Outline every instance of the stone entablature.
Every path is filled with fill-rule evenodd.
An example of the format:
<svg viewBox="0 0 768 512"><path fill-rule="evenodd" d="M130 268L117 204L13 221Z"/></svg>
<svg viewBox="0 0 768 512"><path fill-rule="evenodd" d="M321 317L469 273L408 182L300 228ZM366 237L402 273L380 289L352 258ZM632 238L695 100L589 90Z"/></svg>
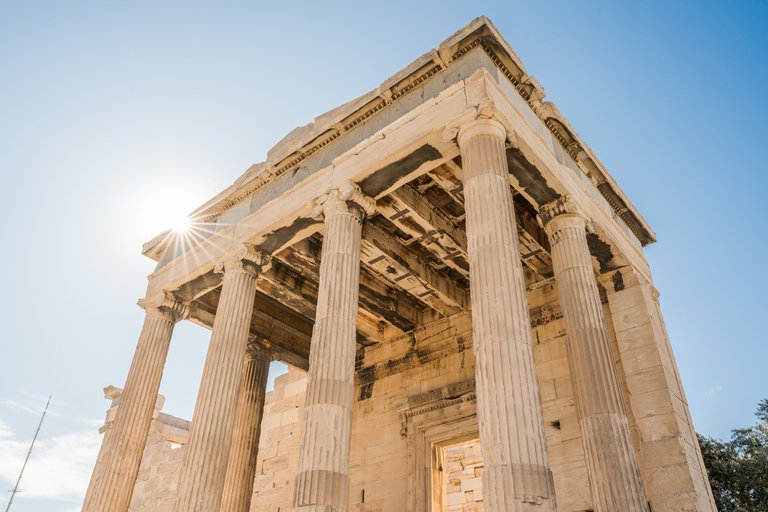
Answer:
<svg viewBox="0 0 768 512"><path fill-rule="evenodd" d="M488 19L480 17L400 72L385 81L376 89L348 103L317 117L312 123L295 129L268 152L267 161L251 166L232 186L191 214L194 221L214 225L216 231L232 226L247 212L252 214L258 207L255 202L241 209L239 205L263 189L267 189L288 172L310 168L310 173L318 171L323 162L342 159L345 153L359 151L360 140L340 144L340 140L358 133L360 128L373 121L381 127L397 118L389 107L406 102L405 110L413 109L413 92L429 95L438 89L429 85L431 80L442 82L438 87L450 84L458 77L471 75L481 54L487 62L486 69L496 69L496 82L504 80L510 84L510 94L533 128L542 135L563 165L568 166L599 193L607 209L624 222L628 229L644 246L655 241L655 234L618 186L599 160L553 103L543 101L547 94L536 79L529 75L514 51ZM161 258L167 247L165 232L144 245L144 253L156 260ZM170 261L164 258L161 265Z"/></svg>
<svg viewBox="0 0 768 512"><path fill-rule="evenodd" d="M465 55L478 51L477 58L464 57L459 61L471 63L470 68L448 73L436 87L418 86L419 98L428 98L423 103L403 105L387 118L382 117L383 113L365 116L365 120L355 124L358 130L363 129L372 135L359 134L354 137L352 133L339 136L332 144L324 147L324 151L343 146L342 141L349 140L352 145L334 157L322 157L322 151L303 160L297 171L277 176L266 163L251 169L233 185L233 189L222 193L222 198L214 200L217 205L219 200L228 206L220 221L204 212L214 206L205 206L191 215L192 221L208 226L195 239L205 238L200 249L179 245L179 250L196 252L195 260L201 256L201 249L211 243L219 248L218 238L229 235L235 224L239 224L258 213L274 219L272 228L245 237L270 238L270 234L284 236L289 230L307 230L314 225L310 222L297 219L309 217L309 212L303 211L303 205L314 198L308 197L295 201L290 209L299 208L291 213L282 204L283 218L270 216L267 211L272 204L301 182L324 181L323 175L335 174L357 161L361 155L378 146L396 130L414 121L465 88L468 81L465 77L480 70L503 91L503 96L516 115L508 118L511 124L516 124L516 116L523 124L520 130L508 125L511 133L529 132L536 135L537 141L532 145L525 140L513 141L513 151L521 151L529 160L541 162L540 168L551 167L555 176L560 175L554 181L545 174L543 182L532 187L520 187L522 192L538 197L542 189L551 188L551 192L563 194L557 187L556 181L572 182L565 187L574 187L591 198L605 213L608 222L624 230L622 235L614 232L610 235L626 237L631 243L646 244L656 239L654 234L642 220L630 229L622 218L631 215L638 219L642 219L605 171L598 171L599 165L588 159L591 170L586 170L575 163L530 106L519 94L518 90L503 72L480 46L475 45ZM442 141L426 141L410 159L416 159L419 165L435 165L449 157L456 156L458 148L445 145ZM145 254L160 261L158 272L181 254L168 244L174 238L164 233L145 246ZM466 36L474 30L496 32L492 25L477 22L468 27ZM362 177L375 173L375 169L365 170L361 168L355 176L349 175L354 181L362 182ZM244 185L261 179L262 174L270 177L261 187L249 188ZM381 191L372 187L364 191L378 199ZM280 248L267 240L263 245L265 249L275 250ZM546 154L545 160L537 155L539 143ZM446 117L445 122L462 114L458 110ZM467 99L467 107L474 108L477 100ZM405 117L396 117L409 109L413 109ZM453 84L443 89L446 80ZM521 177L513 175L509 178L514 181ZM579 154L592 153L587 148ZM316 195L320 195L326 190L318 190ZM503 40L496 34L493 39ZM447 105L439 110L448 110ZM294 139L295 133L287 138ZM309 166L316 159L316 165ZM642 234L639 239L635 232ZM429 112L433 117L437 112Z"/></svg>

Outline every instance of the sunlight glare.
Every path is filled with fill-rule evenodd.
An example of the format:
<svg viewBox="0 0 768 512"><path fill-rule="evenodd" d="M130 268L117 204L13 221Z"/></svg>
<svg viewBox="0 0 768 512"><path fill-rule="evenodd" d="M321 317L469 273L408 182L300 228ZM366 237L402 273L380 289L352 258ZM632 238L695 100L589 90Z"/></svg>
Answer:
<svg viewBox="0 0 768 512"><path fill-rule="evenodd" d="M172 229L175 233L180 234L185 233L189 230L191 226L191 222L189 217L185 216L176 220L173 224Z"/></svg>

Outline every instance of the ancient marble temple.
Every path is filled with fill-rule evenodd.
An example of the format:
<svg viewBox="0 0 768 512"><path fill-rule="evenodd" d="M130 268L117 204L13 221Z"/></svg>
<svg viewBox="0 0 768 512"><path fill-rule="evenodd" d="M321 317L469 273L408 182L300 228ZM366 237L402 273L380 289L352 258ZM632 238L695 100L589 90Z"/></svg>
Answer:
<svg viewBox="0 0 768 512"><path fill-rule="evenodd" d="M428 512L482 510L489 512L645 512L715 511L682 385L643 248L656 240L652 230L598 159L556 107L489 20L480 17L370 92L291 132L231 186L191 214L194 229L185 236L166 231L144 245L143 254L158 262L139 305L147 312L125 386L105 390L113 403L105 423L103 444L83 508L87 512L160 510L172 512ZM175 323L189 320L212 331L192 421L166 416L158 390ZM266 393L268 366L274 359L292 368Z"/></svg>

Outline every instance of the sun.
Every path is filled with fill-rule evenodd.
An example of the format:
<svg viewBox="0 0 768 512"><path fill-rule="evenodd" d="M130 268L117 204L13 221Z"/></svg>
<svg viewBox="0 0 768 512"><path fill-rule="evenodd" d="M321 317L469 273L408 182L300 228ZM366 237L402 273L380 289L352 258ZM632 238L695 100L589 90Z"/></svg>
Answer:
<svg viewBox="0 0 768 512"><path fill-rule="evenodd" d="M189 218L185 216L180 218L173 223L172 229L175 233L180 234L186 233L190 230L191 226L191 222Z"/></svg>

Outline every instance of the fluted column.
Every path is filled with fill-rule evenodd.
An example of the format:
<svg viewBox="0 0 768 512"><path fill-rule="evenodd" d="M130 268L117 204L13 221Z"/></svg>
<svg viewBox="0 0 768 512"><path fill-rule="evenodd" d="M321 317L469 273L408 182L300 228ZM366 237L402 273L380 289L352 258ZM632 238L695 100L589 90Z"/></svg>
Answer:
<svg viewBox="0 0 768 512"><path fill-rule="evenodd" d="M96 465L83 506L83 512L124 512L128 510L147 438L173 330L175 324L187 314L188 308L167 293L160 293L155 296L139 301L139 305L145 309L146 317L111 430L104 440L105 457L102 463Z"/></svg>
<svg viewBox="0 0 768 512"><path fill-rule="evenodd" d="M355 349L358 302L362 221L366 213L371 214L374 210L374 201L362 195L356 186L349 183L318 200L319 204L312 215L318 217L324 214L325 222L316 317L312 335L306 399L297 474L294 490L293 507L294 512L345 512L348 506Z"/></svg>
<svg viewBox="0 0 768 512"><path fill-rule="evenodd" d="M249 512L253 492L261 425L271 355L266 349L254 342L249 344L246 354L244 370L237 404L233 434L220 512Z"/></svg>
<svg viewBox="0 0 768 512"><path fill-rule="evenodd" d="M223 284L190 431L189 438L180 473L178 497L174 510L178 512L205 512L218 511L221 504L238 400L255 297L257 276L261 270L269 264L268 258L250 246L244 246L215 266L215 272L224 272Z"/></svg>
<svg viewBox="0 0 768 512"><path fill-rule="evenodd" d="M463 126L458 135L463 164L468 247L469 252L474 351L476 356L477 412L481 447L485 468L483 475L483 492L485 508L489 512L556 511L552 473L549 469L541 399L536 372L527 300L505 150L506 133L502 125L490 119L480 119Z"/></svg>
<svg viewBox="0 0 768 512"><path fill-rule="evenodd" d="M648 504L631 437L617 369L588 248L584 218L578 214L575 204L566 197L544 206L539 216L550 240L555 277L558 284L560 302L566 326L566 347L572 384L594 504L595 512L648 512Z"/></svg>

